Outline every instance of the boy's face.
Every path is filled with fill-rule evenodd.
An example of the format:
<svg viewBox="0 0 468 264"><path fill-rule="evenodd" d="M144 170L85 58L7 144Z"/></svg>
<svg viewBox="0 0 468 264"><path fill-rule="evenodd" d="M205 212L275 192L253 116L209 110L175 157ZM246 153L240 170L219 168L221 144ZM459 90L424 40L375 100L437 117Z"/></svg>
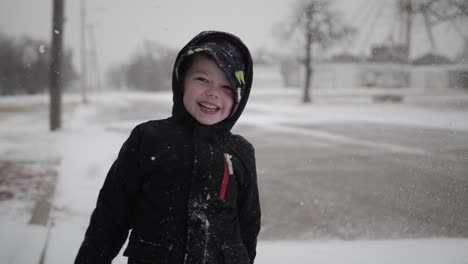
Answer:
<svg viewBox="0 0 468 264"><path fill-rule="evenodd" d="M184 91L183 102L186 109L199 123L206 125L213 125L227 118L231 112L233 105L233 95L230 84L223 71L217 66L215 62L206 56L202 55L195 55L193 63L186 73L184 80Z"/></svg>

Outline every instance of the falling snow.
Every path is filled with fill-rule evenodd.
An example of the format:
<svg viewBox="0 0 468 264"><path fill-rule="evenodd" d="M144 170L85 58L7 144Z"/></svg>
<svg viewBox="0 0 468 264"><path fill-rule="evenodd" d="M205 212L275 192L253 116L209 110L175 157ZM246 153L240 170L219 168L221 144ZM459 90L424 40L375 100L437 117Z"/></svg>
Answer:
<svg viewBox="0 0 468 264"><path fill-rule="evenodd" d="M151 100L153 105L167 105L166 115L170 115L170 95L136 95L125 97L120 94L104 94L93 98L93 104L79 106L72 112L66 112L64 130L56 134L47 133L47 111L18 114L9 118L0 119L0 154L19 159L55 158L60 157L59 180L51 219L53 223L45 263L51 264L72 263L89 221L89 217L105 175L121 146L134 126L142 120L129 120L114 121L100 112L110 106L114 108L128 105L133 98L137 101L142 99ZM425 263L446 264L465 263L468 259L468 239L435 237L430 239L354 240L349 241L335 240L293 240L259 241L256 264L295 263L325 263L329 264L346 263L401 263L414 264ZM240 125L255 125L258 131L311 133L299 128L286 131L283 125L292 122L299 124L309 123L366 121L367 123L384 122L402 126L409 125L424 128L445 129L449 126L460 133L467 131L466 112L456 110L434 111L430 109L392 106L377 107L372 104L325 107L321 105L305 107L294 101L288 101L290 91L283 91L271 89L270 94L278 94L274 101L281 102L282 109L253 100L250 108L256 111L247 112L240 121ZM0 228L0 260L12 260L9 264L38 263L47 233L47 227L27 225L28 219L24 217L19 218L13 214L2 214L0 218L3 224ZM45 105L47 97L31 97L1 98L1 106ZM310 200L294 200L299 208L306 208L310 204L318 207L317 213L330 204L322 197ZM267 168L263 167L258 170L260 178L273 173ZM72 102L79 102L81 98L65 96L64 101L68 106ZM402 186L402 192L419 188L416 184ZM395 148L386 145L376 145L372 147L391 151ZM126 263L126 259L120 255L113 263L121 264ZM12 202L8 205L9 209L23 206L19 203ZM262 91L253 94L253 98L263 98ZM291 207L291 213L299 213L295 208ZM353 144L368 144L357 140ZM268 231L268 226L264 225L264 231ZM330 136L328 140L339 139ZM409 211L416 209L408 206ZM94 120L105 120L99 123ZM273 192L278 195L284 192ZM264 218L266 225L269 219ZM276 144L284 144L279 140ZM37 150L41 150L39 158ZM199 216L201 222L204 216Z"/></svg>

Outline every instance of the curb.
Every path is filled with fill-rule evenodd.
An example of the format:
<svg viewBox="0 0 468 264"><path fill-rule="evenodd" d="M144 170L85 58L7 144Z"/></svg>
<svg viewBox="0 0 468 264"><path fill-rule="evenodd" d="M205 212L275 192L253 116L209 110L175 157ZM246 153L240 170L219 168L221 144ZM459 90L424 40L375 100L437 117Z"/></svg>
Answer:
<svg viewBox="0 0 468 264"><path fill-rule="evenodd" d="M36 225L47 226L52 206L52 199L55 192L55 188L58 174L56 170L50 164L46 174L51 178L49 178L43 182L41 187L44 189L44 193L40 199L35 204L31 218L29 222L30 225Z"/></svg>

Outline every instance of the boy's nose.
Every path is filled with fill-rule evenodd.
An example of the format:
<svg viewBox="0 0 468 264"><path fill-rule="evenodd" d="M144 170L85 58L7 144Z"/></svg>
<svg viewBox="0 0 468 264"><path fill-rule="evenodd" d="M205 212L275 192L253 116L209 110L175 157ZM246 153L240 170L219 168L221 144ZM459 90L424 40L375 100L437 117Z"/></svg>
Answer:
<svg viewBox="0 0 468 264"><path fill-rule="evenodd" d="M207 95L211 97L217 98L219 97L219 93L218 89L214 88L216 87L210 86L208 90L207 91Z"/></svg>

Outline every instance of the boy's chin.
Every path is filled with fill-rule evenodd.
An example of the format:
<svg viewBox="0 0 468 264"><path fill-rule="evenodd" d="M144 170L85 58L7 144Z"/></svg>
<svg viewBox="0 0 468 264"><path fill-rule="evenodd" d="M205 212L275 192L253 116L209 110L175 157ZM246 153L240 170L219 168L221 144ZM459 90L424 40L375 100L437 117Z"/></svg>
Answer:
<svg viewBox="0 0 468 264"><path fill-rule="evenodd" d="M197 122L203 125L210 126L214 125L218 123L219 123L225 119L215 118L194 118L198 121Z"/></svg>
<svg viewBox="0 0 468 264"><path fill-rule="evenodd" d="M197 119L198 123L199 123L203 125L210 126L214 125L220 122L221 121L210 122L198 120Z"/></svg>

